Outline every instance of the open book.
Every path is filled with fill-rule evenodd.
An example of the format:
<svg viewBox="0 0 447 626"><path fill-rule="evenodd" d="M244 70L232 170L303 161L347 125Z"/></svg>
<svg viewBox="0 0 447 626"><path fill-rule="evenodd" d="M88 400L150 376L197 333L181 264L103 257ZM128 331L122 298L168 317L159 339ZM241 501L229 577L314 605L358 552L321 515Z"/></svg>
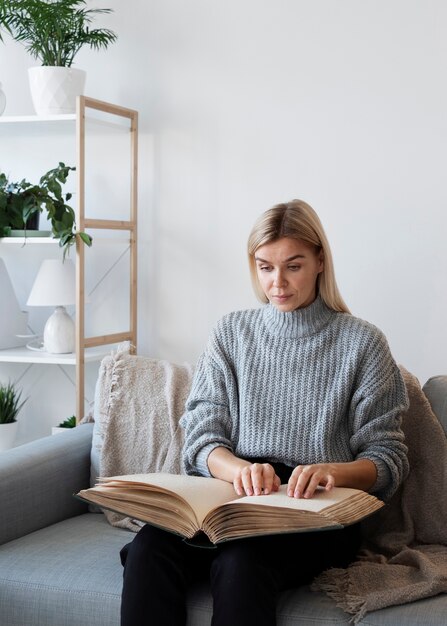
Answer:
<svg viewBox="0 0 447 626"><path fill-rule="evenodd" d="M237 496L232 484L216 478L157 473L101 478L95 487L81 491L76 495L84 500L175 533L189 540L204 533L213 544L232 539L254 536L340 528L358 521L382 507L383 503L374 496L359 490L337 487L328 492L320 488L311 499L298 499L287 496L287 485L281 485L279 491L265 496Z"/></svg>
<svg viewBox="0 0 447 626"><path fill-rule="evenodd" d="M287 485L282 485L278 492L257 496L236 496L233 485L220 479L158 473L101 478L96 486L79 492L77 496L84 500L173 532L189 540L204 533L213 544L232 539L261 535L341 528L356 522L382 507L383 503L374 496L360 490L345 488L333 488L330 492L320 488L311 499L297 499L286 496Z"/></svg>

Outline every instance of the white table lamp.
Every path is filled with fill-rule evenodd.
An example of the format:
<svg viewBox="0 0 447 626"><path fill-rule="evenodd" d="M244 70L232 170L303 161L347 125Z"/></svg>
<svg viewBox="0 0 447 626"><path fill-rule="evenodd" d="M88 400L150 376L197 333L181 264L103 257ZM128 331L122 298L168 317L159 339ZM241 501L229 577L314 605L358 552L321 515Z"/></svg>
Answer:
<svg viewBox="0 0 447 626"><path fill-rule="evenodd" d="M43 260L37 275L27 302L28 306L56 306L55 310L46 323L43 336L44 350L49 353L60 354L73 352L75 347L75 325L73 320L67 312L65 306L75 304L75 267L73 262L68 259L64 260Z"/></svg>

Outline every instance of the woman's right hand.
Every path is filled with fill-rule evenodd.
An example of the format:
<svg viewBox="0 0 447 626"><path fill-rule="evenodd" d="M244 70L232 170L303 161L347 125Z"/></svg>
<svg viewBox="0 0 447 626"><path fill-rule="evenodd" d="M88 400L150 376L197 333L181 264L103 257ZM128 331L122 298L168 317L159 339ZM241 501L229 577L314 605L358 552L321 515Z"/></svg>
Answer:
<svg viewBox="0 0 447 626"><path fill-rule="evenodd" d="M238 495L267 495L278 490L281 483L280 479L276 474L274 468L268 463L253 463L238 469L233 480L233 485L235 490Z"/></svg>
<svg viewBox="0 0 447 626"><path fill-rule="evenodd" d="M266 495L273 492L278 491L281 482L272 465L268 463L250 463L243 459L236 457L229 449L222 447L217 447L212 450L208 457L208 467L212 476L232 483L237 495Z"/></svg>

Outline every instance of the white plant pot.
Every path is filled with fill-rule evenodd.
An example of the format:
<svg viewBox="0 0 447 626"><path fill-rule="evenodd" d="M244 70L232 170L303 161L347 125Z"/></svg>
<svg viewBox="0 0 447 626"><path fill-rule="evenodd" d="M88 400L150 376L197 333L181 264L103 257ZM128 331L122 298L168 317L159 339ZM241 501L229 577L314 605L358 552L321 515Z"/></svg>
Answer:
<svg viewBox="0 0 447 626"><path fill-rule="evenodd" d="M52 427L51 430L51 434L53 435L61 433L66 432L68 429L64 427Z"/></svg>
<svg viewBox="0 0 447 626"><path fill-rule="evenodd" d="M76 109L76 97L84 93L86 74L84 70L68 67L61 67L42 66L29 68L29 81L32 99L35 110L38 115L53 115L74 113Z"/></svg>
<svg viewBox="0 0 447 626"><path fill-rule="evenodd" d="M0 425L0 451L3 451L13 447L16 437L18 426L18 422L17 421Z"/></svg>

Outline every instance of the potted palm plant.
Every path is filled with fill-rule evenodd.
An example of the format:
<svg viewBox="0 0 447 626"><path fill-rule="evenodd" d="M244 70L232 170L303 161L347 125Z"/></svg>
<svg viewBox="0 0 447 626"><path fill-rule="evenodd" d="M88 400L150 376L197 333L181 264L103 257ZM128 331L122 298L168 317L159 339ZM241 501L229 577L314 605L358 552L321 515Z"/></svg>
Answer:
<svg viewBox="0 0 447 626"><path fill-rule="evenodd" d="M66 203L72 198L71 193L62 193L62 185L66 183L69 172L75 169L60 162L56 168L50 170L41 176L38 184L32 184L24 179L19 182L10 182L5 173L0 172L0 237L13 235L15 230L20 234L26 235L29 229L37 228L39 215L45 210L51 224L53 236L59 239L59 244L63 249L65 256L70 246L74 244L77 236L90 247L93 239L86 233L76 231L75 214L73 208Z"/></svg>
<svg viewBox="0 0 447 626"><path fill-rule="evenodd" d="M86 8L86 0L0 0L0 28L10 34L13 39L25 45L26 50L41 63L41 67L29 68L29 75L31 92L35 109L39 115L46 115L75 112L76 96L83 93L85 81L85 71L71 67L75 56L84 45L94 49L106 48L116 40L116 34L108 29L94 29L89 27L95 15L109 13L111 9L98 9Z"/></svg>
<svg viewBox="0 0 447 626"><path fill-rule="evenodd" d="M0 451L8 449L13 446L16 435L18 423L16 418L27 399L21 400L22 392L17 389L13 383L3 384L0 383Z"/></svg>

